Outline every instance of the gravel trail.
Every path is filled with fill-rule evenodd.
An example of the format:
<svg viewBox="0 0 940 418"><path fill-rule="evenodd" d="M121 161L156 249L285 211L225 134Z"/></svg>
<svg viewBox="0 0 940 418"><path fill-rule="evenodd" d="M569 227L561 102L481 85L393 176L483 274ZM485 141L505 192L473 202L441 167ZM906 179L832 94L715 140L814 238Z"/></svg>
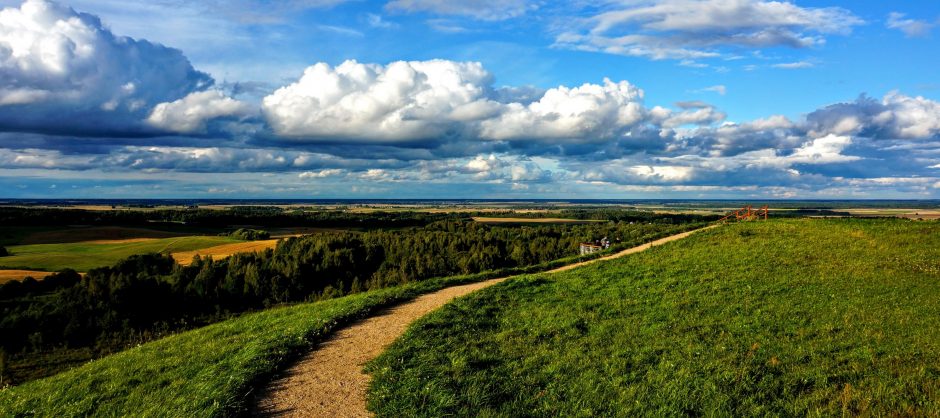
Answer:
<svg viewBox="0 0 940 418"><path fill-rule="evenodd" d="M372 317L366 318L339 330L268 385L256 406L255 415L285 417L366 417L371 416L366 409L366 391L371 377L363 372L364 365L379 355L385 348L402 335L411 323L457 298L504 281L507 277L447 288L420 296L413 300L387 309ZM545 272L552 273L568 270L592 263L621 257L643 251L649 248L687 237L693 233L714 227L710 226L704 228L674 235L603 257L569 265Z"/></svg>

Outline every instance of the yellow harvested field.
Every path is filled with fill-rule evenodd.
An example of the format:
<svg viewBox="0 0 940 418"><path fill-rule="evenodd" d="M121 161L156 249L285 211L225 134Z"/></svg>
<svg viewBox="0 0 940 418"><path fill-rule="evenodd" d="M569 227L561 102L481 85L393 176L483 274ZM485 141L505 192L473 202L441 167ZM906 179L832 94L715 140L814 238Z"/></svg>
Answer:
<svg viewBox="0 0 940 418"><path fill-rule="evenodd" d="M198 255L202 257L210 256L216 260L228 257L234 254L241 253L262 251L268 249L272 249L276 247L278 239L271 239L267 240L263 240L221 245L192 251L178 252L171 254L176 261L182 265L190 265L194 256Z"/></svg>
<svg viewBox="0 0 940 418"><path fill-rule="evenodd" d="M53 272L38 271L24 270L0 270L0 284L2 284L12 280L21 280L27 277L32 277L35 279L40 279L44 278L49 275L53 274Z"/></svg>
<svg viewBox="0 0 940 418"><path fill-rule="evenodd" d="M522 218L500 217L473 217L472 219L477 222L484 223L562 223L570 223L574 224L579 223L583 223L606 222L603 220L586 220L578 219L556 218Z"/></svg>
<svg viewBox="0 0 940 418"><path fill-rule="evenodd" d="M843 210L854 216L864 216L879 217L888 216L915 219L940 219L940 210L922 209L890 208L883 209L875 208L855 208Z"/></svg>
<svg viewBox="0 0 940 418"><path fill-rule="evenodd" d="M515 213L543 213L551 211L547 209L524 209L508 207L489 207L467 206L442 207L414 206L402 206L400 205L394 206L371 205L366 207L355 207L345 208L344 210L351 213L399 212L447 213L465 213L469 212L478 213L485 213L504 212L511 211Z"/></svg>

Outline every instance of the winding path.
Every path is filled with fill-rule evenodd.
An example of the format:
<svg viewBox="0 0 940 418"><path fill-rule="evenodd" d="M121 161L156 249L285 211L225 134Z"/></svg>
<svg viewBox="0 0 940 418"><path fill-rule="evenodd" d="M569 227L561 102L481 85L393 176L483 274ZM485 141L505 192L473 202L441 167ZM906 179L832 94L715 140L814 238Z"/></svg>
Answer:
<svg viewBox="0 0 940 418"><path fill-rule="evenodd" d="M385 348L402 335L412 322L457 298L504 281L507 277L447 288L421 296L411 301L388 309L375 316L366 318L338 331L295 364L278 378L271 382L260 397L254 413L261 416L294 417L370 417L366 407L366 391L371 377L362 372L365 364L379 355ZM617 258L643 251L649 248L687 237L693 233L715 227L711 226L674 235L616 253L608 256L564 266L544 273L553 273L568 270L595 262Z"/></svg>

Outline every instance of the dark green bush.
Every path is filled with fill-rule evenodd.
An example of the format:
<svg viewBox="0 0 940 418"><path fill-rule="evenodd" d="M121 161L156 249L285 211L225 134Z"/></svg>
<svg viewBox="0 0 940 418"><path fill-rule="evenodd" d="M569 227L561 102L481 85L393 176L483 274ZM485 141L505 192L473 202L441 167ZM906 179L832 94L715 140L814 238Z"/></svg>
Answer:
<svg viewBox="0 0 940 418"><path fill-rule="evenodd" d="M262 230L244 228L240 228L228 234L232 238L251 241L256 240L263 240L271 238L269 232Z"/></svg>

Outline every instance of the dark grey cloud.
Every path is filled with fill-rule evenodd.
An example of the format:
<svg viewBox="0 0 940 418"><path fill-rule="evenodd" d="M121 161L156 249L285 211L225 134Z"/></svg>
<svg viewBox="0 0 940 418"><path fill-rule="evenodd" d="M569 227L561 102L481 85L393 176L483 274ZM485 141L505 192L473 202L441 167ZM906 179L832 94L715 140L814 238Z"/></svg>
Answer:
<svg viewBox="0 0 940 418"><path fill-rule="evenodd" d="M897 92L888 93L881 101L862 95L853 102L834 104L810 113L807 117L808 129L815 132L831 132L839 134L852 134L877 139L935 140L940 134L940 103L926 98L907 96Z"/></svg>

